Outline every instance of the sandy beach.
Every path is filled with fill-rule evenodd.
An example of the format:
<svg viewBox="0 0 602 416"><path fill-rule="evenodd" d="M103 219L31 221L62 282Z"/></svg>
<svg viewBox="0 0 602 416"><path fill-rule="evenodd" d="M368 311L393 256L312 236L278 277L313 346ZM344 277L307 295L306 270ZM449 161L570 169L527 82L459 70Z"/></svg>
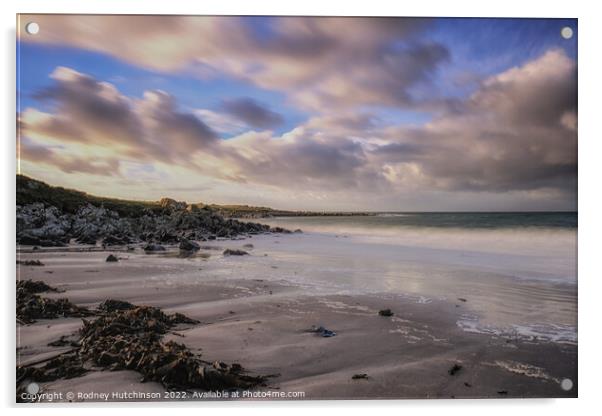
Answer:
<svg viewBox="0 0 602 416"><path fill-rule="evenodd" d="M402 274L411 270L412 251L382 243L370 245L357 236L311 233L282 235L268 234L240 240L221 240L204 243L200 251L190 256L181 256L177 245L160 254L147 254L138 246L134 251L79 247L37 249L21 245L17 260L40 260L44 266L19 266L20 279L41 280L65 292L43 294L52 299L65 297L79 306L93 308L106 299L117 299L161 308L166 312L179 312L202 322L167 334L165 339L182 343L206 360L239 363L252 374L270 375L266 386L256 389L254 399L274 399L256 392L285 394L288 399L576 397L577 333L566 335L571 320L576 321L575 286L553 283L544 286L531 282L502 282L511 296L500 295L500 302L514 298L520 308L521 289L538 305L535 293L547 301L566 298L563 316L552 317L559 331L552 333L541 325L528 326L517 320L513 330L504 330L504 322L510 318L482 297L492 288L472 284L470 274L445 286L433 273L430 285L420 286L417 276L425 272L415 265L412 276ZM157 393L163 401L166 389L157 382L140 383L140 375L130 371L92 371L80 377L40 383L43 392L75 392L74 401L102 401L105 393L120 392ZM82 324L81 318L60 318L17 326L17 365L27 365L70 349L47 345L63 336L74 336ZM334 337L322 337L309 330L320 325L337 333ZM248 250L249 256L223 256L224 248ZM571 379L575 385L568 392L560 387L563 379ZM107 264L105 258L112 252L120 261ZM379 311L388 308L395 314L391 317L379 316ZM360 252L367 252L375 264L365 263ZM362 273L373 271L373 285ZM482 272L472 261L471 268L475 275ZM389 275L381 275L383 266L389 270ZM550 304L550 311L558 309L558 304ZM128 400L108 396L106 400ZM451 374L454 364L460 368ZM391 277L397 269L399 278Z"/></svg>

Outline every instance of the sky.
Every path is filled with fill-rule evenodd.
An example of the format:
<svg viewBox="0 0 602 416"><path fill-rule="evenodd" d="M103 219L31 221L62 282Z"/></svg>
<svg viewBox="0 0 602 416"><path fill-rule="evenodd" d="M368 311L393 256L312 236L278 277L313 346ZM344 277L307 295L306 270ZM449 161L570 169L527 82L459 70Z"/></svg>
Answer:
<svg viewBox="0 0 602 416"><path fill-rule="evenodd" d="M17 147L20 173L57 185L98 195L130 199L157 200L166 196L190 202L257 205L285 209L343 211L481 211L576 210L577 174L577 21L573 19L517 19L170 16L20 15L17 51L18 138ZM23 30L28 22L39 23L39 33L32 35ZM574 30L570 40L560 35L564 26Z"/></svg>

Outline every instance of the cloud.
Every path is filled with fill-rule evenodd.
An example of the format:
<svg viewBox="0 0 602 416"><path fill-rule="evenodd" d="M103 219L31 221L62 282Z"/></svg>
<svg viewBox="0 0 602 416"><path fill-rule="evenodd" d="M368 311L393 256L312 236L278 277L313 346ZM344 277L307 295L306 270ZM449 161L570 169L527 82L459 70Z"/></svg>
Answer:
<svg viewBox="0 0 602 416"><path fill-rule="evenodd" d="M263 184L280 187L287 187L294 183L294 188L307 190L346 189L364 188L363 183L368 179L364 176L366 165L366 157L362 145L345 137L328 137L300 127L280 137L274 137L268 133L250 132L224 142L224 146L228 148L228 159L240 181Z"/></svg>
<svg viewBox="0 0 602 416"><path fill-rule="evenodd" d="M49 76L56 82L53 86L37 92L34 96L39 99L51 101L56 105L55 112L61 116L47 119L47 129L52 132L61 134L65 137L78 141L95 141L100 138L96 133L103 132L102 138L109 138L109 140L135 140L142 135L143 131L138 119L130 112L131 100L120 94L112 84L98 81L91 77L66 67L58 67Z"/></svg>
<svg viewBox="0 0 602 416"><path fill-rule="evenodd" d="M260 129L269 129L277 126L283 123L284 119L281 115L270 110L251 98L245 97L243 98L232 99L223 101L222 108L228 114L235 117L252 127Z"/></svg>
<svg viewBox="0 0 602 416"><path fill-rule="evenodd" d="M406 196L442 193L479 196L506 193L524 201L575 201L577 168L577 140L576 63L561 51L552 49L538 58L484 80L475 92L452 111L443 113L421 126L388 125L372 113L348 111L330 111L315 116L279 137L268 131L244 131L226 140L220 139L215 132L219 123L244 118L205 110L181 111L174 97L163 91L148 91L139 99L126 97L113 86L66 68L58 68L53 74L54 86L40 92L39 96L54 103L53 111L47 113L31 108L20 114L20 128L24 138L22 156L26 160L54 165L65 172L85 171L84 164L99 175L118 170L123 163L164 164L186 184L189 178L209 178L225 185L223 189L272 190L280 192L299 192L321 198L372 201L383 199L392 204ZM245 125L253 117L245 113Z"/></svg>
<svg viewBox="0 0 602 416"><path fill-rule="evenodd" d="M179 111L173 97L161 90L146 91L141 99L131 99L120 93L112 84L99 81L90 76L65 67L58 67L50 76L55 82L53 86L39 91L36 95L39 99L50 101L53 105L53 113L44 113L28 107L20 116L19 120L22 131L25 135L54 138L61 142L74 144L69 149L79 149L85 153L85 144L90 148L101 147L123 158L131 158L143 160L157 160L169 163L192 163L190 157L217 144L217 134L195 115Z"/></svg>
<svg viewBox="0 0 602 416"><path fill-rule="evenodd" d="M21 159L39 164L52 166L60 170L65 173L85 173L106 176L112 176L116 174L120 161L116 158L97 157L91 156L81 157L65 154L58 149L38 145L27 139L22 139L20 143L18 155Z"/></svg>
<svg viewBox="0 0 602 416"><path fill-rule="evenodd" d="M196 109L192 112L213 130L216 132L226 134L239 134L243 132L248 128L247 124L238 119L227 114L220 113L207 109Z"/></svg>
<svg viewBox="0 0 602 416"><path fill-rule="evenodd" d="M387 134L393 143L374 152L400 174L413 176L407 171L411 167L415 171L414 178L427 186L443 189L480 191L489 190L503 191L554 188L574 193L576 189L577 161L577 137L575 128L577 108L576 93L576 64L561 51L552 49L537 59L489 78L463 105L459 111L442 116L420 129L391 128Z"/></svg>
<svg viewBox="0 0 602 416"><path fill-rule="evenodd" d="M203 78L226 75L246 81L262 88L287 92L292 101L309 109L318 110L334 106L349 107L371 104L405 107L416 104L436 105L413 98L411 90L424 83L429 83L431 75L449 58L449 51L439 43L422 41L417 37L430 24L428 19L410 18L266 17L253 19L233 16L116 16L36 15L22 18L23 23L35 18L42 29L41 36L23 36L21 41L65 45L106 53L132 64L157 71L193 74ZM261 18L261 29L256 23Z"/></svg>

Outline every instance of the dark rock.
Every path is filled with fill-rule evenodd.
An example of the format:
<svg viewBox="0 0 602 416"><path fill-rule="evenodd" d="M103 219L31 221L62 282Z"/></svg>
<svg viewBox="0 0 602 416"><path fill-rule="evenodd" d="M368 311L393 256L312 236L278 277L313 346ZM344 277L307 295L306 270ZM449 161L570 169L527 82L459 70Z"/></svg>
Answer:
<svg viewBox="0 0 602 416"><path fill-rule="evenodd" d="M352 377L352 379L356 380L359 379L368 379L368 375L364 373L360 373L362 374L354 374Z"/></svg>
<svg viewBox="0 0 602 416"><path fill-rule="evenodd" d="M234 255L237 256L248 255L249 253L243 250L233 249L227 249L222 253L226 256Z"/></svg>
<svg viewBox="0 0 602 416"><path fill-rule="evenodd" d="M180 250L189 251L196 251L200 250L200 245L197 243L184 238L182 238L179 246Z"/></svg>
<svg viewBox="0 0 602 416"><path fill-rule="evenodd" d="M164 246L156 244L149 243L143 248L145 252L151 252L164 251L166 250Z"/></svg>
<svg viewBox="0 0 602 416"><path fill-rule="evenodd" d="M467 302L467 299L463 298L458 298L459 301L463 302Z"/></svg>
<svg viewBox="0 0 602 416"><path fill-rule="evenodd" d="M23 235L19 236L17 240L19 244L23 245L27 245L42 246L40 238L25 234L26 235Z"/></svg>
<svg viewBox="0 0 602 416"><path fill-rule="evenodd" d="M453 376L457 374L462 368L462 366L456 363L448 370L449 375Z"/></svg>
<svg viewBox="0 0 602 416"><path fill-rule="evenodd" d="M118 258L115 255L111 254L106 258L106 262L118 262Z"/></svg>
<svg viewBox="0 0 602 416"><path fill-rule="evenodd" d="M379 316L388 317L390 317L394 315L394 313L389 309L383 309L378 312Z"/></svg>
<svg viewBox="0 0 602 416"><path fill-rule="evenodd" d="M97 236L93 235L82 235L76 239L76 242L80 244L89 245L96 245L98 239ZM102 242L106 244L104 241Z"/></svg>
<svg viewBox="0 0 602 416"><path fill-rule="evenodd" d="M106 246L117 245L126 245L130 243L130 239L126 237L120 237L112 235L108 235L110 236L106 236L103 240L103 244L108 245Z"/></svg>
<svg viewBox="0 0 602 416"><path fill-rule="evenodd" d="M21 245L31 245L45 247L66 247L66 242L58 240L53 240L27 235L22 235L17 238L17 242Z"/></svg>

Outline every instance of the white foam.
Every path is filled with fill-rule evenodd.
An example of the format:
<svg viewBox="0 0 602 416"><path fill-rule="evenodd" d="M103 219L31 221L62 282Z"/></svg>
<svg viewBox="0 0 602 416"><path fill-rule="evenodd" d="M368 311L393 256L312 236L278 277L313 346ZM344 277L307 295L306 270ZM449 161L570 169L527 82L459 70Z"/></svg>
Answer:
<svg viewBox="0 0 602 416"><path fill-rule="evenodd" d="M457 326L466 332L491 335L511 340L530 341L541 341L576 345L577 341L577 333L575 326L551 324L543 324L539 323L520 325L514 324L507 327L498 327L491 325L481 324L477 318L473 316L464 316L456 322Z"/></svg>

